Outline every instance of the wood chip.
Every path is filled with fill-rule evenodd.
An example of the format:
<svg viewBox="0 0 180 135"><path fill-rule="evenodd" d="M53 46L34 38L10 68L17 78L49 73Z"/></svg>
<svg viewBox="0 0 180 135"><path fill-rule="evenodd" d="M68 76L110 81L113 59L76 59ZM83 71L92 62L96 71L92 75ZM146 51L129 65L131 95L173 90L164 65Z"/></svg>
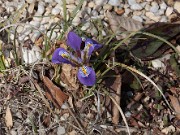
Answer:
<svg viewBox="0 0 180 135"><path fill-rule="evenodd" d="M13 125L13 121L11 111L9 107L9 105L6 110L5 119L6 126L10 129Z"/></svg>

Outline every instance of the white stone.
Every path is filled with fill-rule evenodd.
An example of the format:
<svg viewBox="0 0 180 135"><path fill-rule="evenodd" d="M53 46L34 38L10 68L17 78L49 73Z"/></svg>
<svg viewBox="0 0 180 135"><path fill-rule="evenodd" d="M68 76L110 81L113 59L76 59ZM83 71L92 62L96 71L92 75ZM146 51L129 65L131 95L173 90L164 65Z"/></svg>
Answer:
<svg viewBox="0 0 180 135"><path fill-rule="evenodd" d="M120 1L118 0L109 0L108 4L112 5L113 6L119 6L120 5Z"/></svg>
<svg viewBox="0 0 180 135"><path fill-rule="evenodd" d="M24 27L20 25L17 27L17 32L20 33L23 31Z"/></svg>
<svg viewBox="0 0 180 135"><path fill-rule="evenodd" d="M49 23L50 17L48 16L45 17L44 16L41 22L42 25Z"/></svg>
<svg viewBox="0 0 180 135"><path fill-rule="evenodd" d="M147 4L147 2L144 2L142 3L139 4L144 8Z"/></svg>
<svg viewBox="0 0 180 135"><path fill-rule="evenodd" d="M27 3L32 4L30 3L35 3L36 0L26 0Z"/></svg>
<svg viewBox="0 0 180 135"><path fill-rule="evenodd" d="M162 9L161 9L156 13L154 14L158 16L164 15L164 12L166 12Z"/></svg>
<svg viewBox="0 0 180 135"><path fill-rule="evenodd" d="M51 40L52 40L56 39L57 35L57 33L53 31L51 36ZM48 37L50 37L51 31L48 31L47 34Z"/></svg>
<svg viewBox="0 0 180 135"><path fill-rule="evenodd" d="M92 1L88 3L88 7L93 8L95 7L95 3Z"/></svg>
<svg viewBox="0 0 180 135"><path fill-rule="evenodd" d="M129 6L131 5L126 4L123 5L124 9L131 7Z"/></svg>
<svg viewBox="0 0 180 135"><path fill-rule="evenodd" d="M58 15L59 14L61 10L58 8L53 8L52 11L53 16L54 15Z"/></svg>
<svg viewBox="0 0 180 135"><path fill-rule="evenodd" d="M39 29L41 32L45 32L46 29L45 29L44 25L41 25Z"/></svg>
<svg viewBox="0 0 180 135"><path fill-rule="evenodd" d="M61 5L63 5L63 1L61 0L55 0L55 2Z"/></svg>
<svg viewBox="0 0 180 135"><path fill-rule="evenodd" d="M42 15L37 14L39 13L34 13L36 14L33 16L33 21L35 21L40 22L42 19Z"/></svg>
<svg viewBox="0 0 180 135"><path fill-rule="evenodd" d="M94 26L91 30L91 35L95 36L96 34L97 36L98 32L96 28Z"/></svg>
<svg viewBox="0 0 180 135"><path fill-rule="evenodd" d="M69 9L74 10L76 7L77 6L72 4L70 5L66 5L67 9Z"/></svg>
<svg viewBox="0 0 180 135"><path fill-rule="evenodd" d="M131 5L137 4L136 1L137 0L128 0L128 4Z"/></svg>
<svg viewBox="0 0 180 135"><path fill-rule="evenodd" d="M134 10L133 15L139 16L144 12L142 11L135 11Z"/></svg>
<svg viewBox="0 0 180 135"><path fill-rule="evenodd" d="M148 11L149 11L151 7L148 3L145 7L145 10Z"/></svg>
<svg viewBox="0 0 180 135"><path fill-rule="evenodd" d="M106 3L108 1L106 0L95 0L95 4L97 5L101 5Z"/></svg>
<svg viewBox="0 0 180 135"><path fill-rule="evenodd" d="M167 22L168 20L167 16L162 16L160 20L160 22Z"/></svg>
<svg viewBox="0 0 180 135"><path fill-rule="evenodd" d="M158 12L159 6L156 2L152 2L152 7L150 8L150 12L151 12L155 13Z"/></svg>
<svg viewBox="0 0 180 135"><path fill-rule="evenodd" d="M64 135L66 133L65 128L59 125L57 132L57 135Z"/></svg>
<svg viewBox="0 0 180 135"><path fill-rule="evenodd" d="M28 8L28 11L31 15L33 13L34 9L35 3L31 3Z"/></svg>
<svg viewBox="0 0 180 135"><path fill-rule="evenodd" d="M105 31L103 29L102 31L102 35L105 36L107 35Z"/></svg>
<svg viewBox="0 0 180 135"><path fill-rule="evenodd" d="M42 34L40 32L36 30L37 31L33 31L32 35L30 36L32 41L33 42L37 41L35 40Z"/></svg>
<svg viewBox="0 0 180 135"><path fill-rule="evenodd" d="M143 21L142 17L134 15L132 18L133 19L140 22L144 22Z"/></svg>
<svg viewBox="0 0 180 135"><path fill-rule="evenodd" d="M55 1L52 0L45 0L46 3L51 3Z"/></svg>
<svg viewBox="0 0 180 135"><path fill-rule="evenodd" d="M152 66L156 69L160 68L164 68L165 67L164 63L161 63L163 62L158 59L153 60L150 62L152 62Z"/></svg>
<svg viewBox="0 0 180 135"><path fill-rule="evenodd" d="M159 21L161 17L159 16L154 15L152 12L146 12L146 16L151 19L155 21L156 22L158 22Z"/></svg>
<svg viewBox="0 0 180 135"><path fill-rule="evenodd" d="M66 0L66 3L69 4L74 4L76 0Z"/></svg>
<svg viewBox="0 0 180 135"><path fill-rule="evenodd" d="M28 35L32 32L31 28L27 28L29 29L25 29L23 32L23 33L26 37Z"/></svg>
<svg viewBox="0 0 180 135"><path fill-rule="evenodd" d="M172 14L173 12L173 8L172 7L168 7L165 14L167 15L165 16L168 16Z"/></svg>
<svg viewBox="0 0 180 135"><path fill-rule="evenodd" d="M142 6L139 4L133 4L133 6L132 4L130 8L133 10L142 10Z"/></svg>
<svg viewBox="0 0 180 135"><path fill-rule="evenodd" d="M103 7L104 10L111 10L112 8L113 7L109 4L105 4Z"/></svg>
<svg viewBox="0 0 180 135"><path fill-rule="evenodd" d="M159 4L160 8L161 9L166 10L167 6L165 2L161 2L163 3Z"/></svg>
<svg viewBox="0 0 180 135"><path fill-rule="evenodd" d="M38 4L38 8L37 13L41 14L42 15L43 14L45 10L44 5L44 3L40 2Z"/></svg>
<svg viewBox="0 0 180 135"><path fill-rule="evenodd" d="M22 34L24 35L21 35L17 38L21 41L23 41L26 36L27 35Z"/></svg>
<svg viewBox="0 0 180 135"><path fill-rule="evenodd" d="M72 23L74 26L78 26L79 25L81 21L79 17L75 17L72 21Z"/></svg>
<svg viewBox="0 0 180 135"><path fill-rule="evenodd" d="M26 64L31 64L41 59L42 57L41 51L39 47L37 46L33 46L31 50L27 49L26 47L22 48L22 53L23 59Z"/></svg>
<svg viewBox="0 0 180 135"><path fill-rule="evenodd" d="M132 11L128 8L125 9L125 14L127 15Z"/></svg>
<svg viewBox="0 0 180 135"><path fill-rule="evenodd" d="M180 1L176 1L174 4L174 9L176 9L180 14Z"/></svg>
<svg viewBox="0 0 180 135"><path fill-rule="evenodd" d="M31 25L32 25L37 28L41 27L40 26L40 22L35 21L31 21L30 24Z"/></svg>
<svg viewBox="0 0 180 135"><path fill-rule="evenodd" d="M92 13L93 16L98 16L98 12L95 10L93 10Z"/></svg>
<svg viewBox="0 0 180 135"><path fill-rule="evenodd" d="M83 25L85 26L82 26L81 30L83 31L87 30L90 26L90 23L88 22Z"/></svg>

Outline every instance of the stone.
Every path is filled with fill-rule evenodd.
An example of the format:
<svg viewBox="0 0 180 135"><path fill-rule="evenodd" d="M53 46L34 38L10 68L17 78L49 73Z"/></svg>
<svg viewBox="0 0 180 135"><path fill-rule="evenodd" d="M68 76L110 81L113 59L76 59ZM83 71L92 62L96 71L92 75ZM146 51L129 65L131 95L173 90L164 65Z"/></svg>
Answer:
<svg viewBox="0 0 180 135"><path fill-rule="evenodd" d="M43 14L45 10L44 5L44 3L43 2L39 2L38 4L38 8L37 13L39 13L41 16Z"/></svg>
<svg viewBox="0 0 180 135"><path fill-rule="evenodd" d="M81 28L82 32L83 31L87 30L90 26L90 22L88 22L84 24Z"/></svg>
<svg viewBox="0 0 180 135"><path fill-rule="evenodd" d="M107 2L107 0L95 0L95 4L98 6L104 4L108 3Z"/></svg>
<svg viewBox="0 0 180 135"><path fill-rule="evenodd" d="M153 60L151 61L152 65L155 69L162 68L166 67L165 66L163 62L158 59Z"/></svg>
<svg viewBox="0 0 180 135"><path fill-rule="evenodd" d="M109 0L108 4L112 5L113 6L119 6L120 5L120 1L118 0Z"/></svg>
<svg viewBox="0 0 180 135"><path fill-rule="evenodd" d="M165 11L162 9L161 9L156 13L154 14L158 16L164 15Z"/></svg>
<svg viewBox="0 0 180 135"><path fill-rule="evenodd" d="M95 3L92 1L88 3L88 7L93 8L95 7Z"/></svg>
<svg viewBox="0 0 180 135"><path fill-rule="evenodd" d="M45 0L46 3L51 3L55 1L52 0Z"/></svg>
<svg viewBox="0 0 180 135"><path fill-rule="evenodd" d="M22 53L23 59L26 64L31 64L35 62L36 62L42 58L42 56L40 48L37 46L33 46L31 50L27 49L29 48L23 47L22 49Z"/></svg>
<svg viewBox="0 0 180 135"><path fill-rule="evenodd" d="M79 17L76 16L72 21L72 23L74 26L78 26L79 25L81 21Z"/></svg>
<svg viewBox="0 0 180 135"><path fill-rule="evenodd" d="M75 0L66 0L66 3L69 4L74 4L75 2Z"/></svg>
<svg viewBox="0 0 180 135"><path fill-rule="evenodd" d="M103 7L104 10L111 10L113 7L109 4L104 4Z"/></svg>
<svg viewBox="0 0 180 135"><path fill-rule="evenodd" d="M136 1L137 0L128 0L128 4L131 5L137 4Z"/></svg>
<svg viewBox="0 0 180 135"><path fill-rule="evenodd" d="M32 21L28 24L35 26L33 27L39 28L40 26L40 22L36 21Z"/></svg>
<svg viewBox="0 0 180 135"><path fill-rule="evenodd" d="M37 31L33 31L32 35L30 36L32 41L33 42L37 41L35 40L42 34L40 32L36 30Z"/></svg>
<svg viewBox="0 0 180 135"><path fill-rule="evenodd" d="M4 12L5 12L6 9L5 8L0 6L0 14Z"/></svg>
<svg viewBox="0 0 180 135"><path fill-rule="evenodd" d="M51 17L47 16L45 18L44 16L41 22L42 26L43 25L49 22L50 18Z"/></svg>
<svg viewBox="0 0 180 135"><path fill-rule="evenodd" d="M156 13L156 11L157 13L159 9L159 5L155 2L152 2L152 7L150 8L150 12Z"/></svg>
<svg viewBox="0 0 180 135"><path fill-rule="evenodd" d="M129 16L127 15L132 11L128 8L126 8L125 11L124 15L125 15Z"/></svg>
<svg viewBox="0 0 180 135"><path fill-rule="evenodd" d="M63 1L61 0L55 0L55 2L61 5L63 5Z"/></svg>
<svg viewBox="0 0 180 135"><path fill-rule="evenodd" d="M58 8L53 8L51 13L54 15L58 15L59 14L61 10Z"/></svg>
<svg viewBox="0 0 180 135"><path fill-rule="evenodd" d="M178 11L180 14L180 1L176 1L174 4L174 9Z"/></svg>
<svg viewBox="0 0 180 135"><path fill-rule="evenodd" d="M27 3L32 4L30 3L35 3L36 0L26 0Z"/></svg>
<svg viewBox="0 0 180 135"><path fill-rule="evenodd" d="M133 10L142 10L142 6L139 4L133 4L130 8Z"/></svg>
<svg viewBox="0 0 180 135"><path fill-rule="evenodd" d="M168 7L166 10L166 14L165 12L166 16L167 16L171 15L173 12L173 8L172 7Z"/></svg>
<svg viewBox="0 0 180 135"><path fill-rule="evenodd" d="M102 31L102 35L105 36L107 35L105 31L103 29Z"/></svg>
<svg viewBox="0 0 180 135"><path fill-rule="evenodd" d="M57 135L64 135L66 133L65 128L60 125L59 126L57 130Z"/></svg>
<svg viewBox="0 0 180 135"><path fill-rule="evenodd" d="M149 11L151 7L148 3L145 7L145 10L148 11Z"/></svg>
<svg viewBox="0 0 180 135"><path fill-rule="evenodd" d="M167 22L168 20L167 16L162 16L160 20L160 22Z"/></svg>
<svg viewBox="0 0 180 135"><path fill-rule="evenodd" d="M76 7L76 5L66 5L66 7L69 11L70 13L73 12L73 11Z"/></svg>
<svg viewBox="0 0 180 135"><path fill-rule="evenodd" d="M166 10L167 6L165 2L161 2L163 3L159 4L160 8L161 9Z"/></svg>
<svg viewBox="0 0 180 135"><path fill-rule="evenodd" d="M148 6L147 2L142 2L144 3L140 3L140 5L144 8L147 4Z"/></svg>
<svg viewBox="0 0 180 135"><path fill-rule="evenodd" d="M52 40L56 39L57 35L57 33L53 31L51 36L51 40ZM50 37L51 31L48 31L47 34L48 37Z"/></svg>
<svg viewBox="0 0 180 135"><path fill-rule="evenodd" d="M33 13L34 9L35 3L31 3L28 8L28 11L31 15Z"/></svg>
<svg viewBox="0 0 180 135"><path fill-rule="evenodd" d="M23 31L24 27L20 25L17 27L17 33L21 33Z"/></svg>
<svg viewBox="0 0 180 135"><path fill-rule="evenodd" d="M158 22L159 21L161 17L159 16L157 16L151 12L146 12L146 14L145 15L152 20L156 22Z"/></svg>
<svg viewBox="0 0 180 135"><path fill-rule="evenodd" d="M140 22L144 22L143 21L142 17L134 15L132 18L133 19Z"/></svg>

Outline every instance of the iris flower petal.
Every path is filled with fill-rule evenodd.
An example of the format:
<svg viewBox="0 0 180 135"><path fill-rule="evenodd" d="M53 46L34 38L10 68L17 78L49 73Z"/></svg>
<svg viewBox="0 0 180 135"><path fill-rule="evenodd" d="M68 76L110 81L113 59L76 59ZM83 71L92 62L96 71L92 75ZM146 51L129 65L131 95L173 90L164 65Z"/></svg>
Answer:
<svg viewBox="0 0 180 135"><path fill-rule="evenodd" d="M68 45L75 51L80 51L80 48L82 41L81 37L80 37L75 33L72 31L68 33L67 38L67 45Z"/></svg>
<svg viewBox="0 0 180 135"><path fill-rule="evenodd" d="M59 48L55 50L52 56L52 62L56 64L64 63L71 64L72 64L69 60L68 61L69 57L71 57L69 53L63 48Z"/></svg>
<svg viewBox="0 0 180 135"><path fill-rule="evenodd" d="M83 66L79 68L78 75L77 75L80 82L84 85L89 86L93 86L94 85L96 81L96 77L95 72L91 67L85 66Z"/></svg>
<svg viewBox="0 0 180 135"><path fill-rule="evenodd" d="M98 48L102 47L102 45L97 43L95 40L91 39L87 38L89 39L86 39L85 43L85 47L84 48L82 52L81 50L81 57L84 63L87 63L88 62L93 51L98 49Z"/></svg>
<svg viewBox="0 0 180 135"><path fill-rule="evenodd" d="M85 46L88 44L92 44L94 46L94 50L96 50L102 47L103 46L94 40L89 38L87 38L85 42Z"/></svg>

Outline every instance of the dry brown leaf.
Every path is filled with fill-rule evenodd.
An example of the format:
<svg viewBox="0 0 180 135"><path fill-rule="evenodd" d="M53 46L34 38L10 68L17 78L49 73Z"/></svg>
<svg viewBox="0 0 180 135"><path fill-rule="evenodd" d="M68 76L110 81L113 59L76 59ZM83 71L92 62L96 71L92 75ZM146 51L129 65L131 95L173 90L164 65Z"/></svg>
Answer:
<svg viewBox="0 0 180 135"><path fill-rule="evenodd" d="M110 88L112 95L112 96L118 104L120 106L121 89L121 75L117 72L119 71L111 71L107 74L110 75L116 75L116 77L109 77L106 79L105 80L105 84L107 88ZM112 104L112 121L114 124L118 124L119 122L119 118L120 116L118 108L115 104Z"/></svg>
<svg viewBox="0 0 180 135"><path fill-rule="evenodd" d="M171 101L171 103L177 114L176 115L177 118L180 119L180 104L177 98L173 96L169 95L169 97Z"/></svg>
<svg viewBox="0 0 180 135"><path fill-rule="evenodd" d="M35 40L35 45L41 47L43 46L44 37L42 36L41 36Z"/></svg>
<svg viewBox="0 0 180 135"><path fill-rule="evenodd" d="M13 121L11 111L9 107L9 105L6 110L5 118L5 122L7 127L10 128L13 126Z"/></svg>
<svg viewBox="0 0 180 135"><path fill-rule="evenodd" d="M114 97L117 103L119 103L119 107L120 106L120 102L121 88L121 75L119 74L117 74L116 78L112 86L111 87L114 91L115 89L115 94L113 94ZM114 124L118 124L119 122L119 111L116 105L113 104L113 109L112 107L113 111L112 109L113 114L112 121Z"/></svg>
<svg viewBox="0 0 180 135"><path fill-rule="evenodd" d="M53 83L48 77L44 76L43 77L43 81L45 85L48 89L48 94L50 95L46 97L53 102L56 107L61 108L62 104L68 99L68 97L65 93L61 91L61 89L54 84Z"/></svg>
<svg viewBox="0 0 180 135"><path fill-rule="evenodd" d="M42 123L46 128L49 127L49 126L51 122L51 115L47 115L43 117L43 119Z"/></svg>
<svg viewBox="0 0 180 135"><path fill-rule="evenodd" d="M79 89L79 85L76 75L77 77L77 68L73 67L69 64L64 64L62 65L61 80L62 82L67 85L67 89L71 90L75 90Z"/></svg>
<svg viewBox="0 0 180 135"><path fill-rule="evenodd" d="M109 10L106 14L107 18L108 18L109 22L111 28L114 33L119 33L125 31L137 31L141 29L142 27L143 29L142 23L130 18L117 15L113 13L110 13Z"/></svg>

